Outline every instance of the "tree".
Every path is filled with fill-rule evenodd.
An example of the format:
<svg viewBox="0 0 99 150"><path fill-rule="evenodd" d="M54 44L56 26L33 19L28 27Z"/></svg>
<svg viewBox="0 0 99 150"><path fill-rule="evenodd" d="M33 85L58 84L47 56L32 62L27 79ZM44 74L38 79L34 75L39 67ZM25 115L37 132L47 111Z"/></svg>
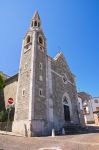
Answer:
<svg viewBox="0 0 99 150"><path fill-rule="evenodd" d="M5 109L4 94L3 92L4 82L5 82L2 75L0 75L0 112Z"/></svg>
<svg viewBox="0 0 99 150"><path fill-rule="evenodd" d="M3 90L4 84L4 80L2 76L0 74L0 91Z"/></svg>
<svg viewBox="0 0 99 150"><path fill-rule="evenodd" d="M6 109L1 111L0 114L0 122L2 122L13 121L14 119L14 114L15 110L14 106L12 106ZM9 121L8 118L8 114L9 116Z"/></svg>

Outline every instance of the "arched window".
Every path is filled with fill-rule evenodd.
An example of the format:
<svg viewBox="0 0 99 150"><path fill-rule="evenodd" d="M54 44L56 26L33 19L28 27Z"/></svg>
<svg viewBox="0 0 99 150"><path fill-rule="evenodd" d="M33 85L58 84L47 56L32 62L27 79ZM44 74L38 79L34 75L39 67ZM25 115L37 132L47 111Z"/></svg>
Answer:
<svg viewBox="0 0 99 150"><path fill-rule="evenodd" d="M31 27L33 27L33 22L32 20Z"/></svg>
<svg viewBox="0 0 99 150"><path fill-rule="evenodd" d="M39 40L39 42L42 46L44 44L43 39L40 35Z"/></svg>
<svg viewBox="0 0 99 150"><path fill-rule="evenodd" d="M30 35L28 35L26 40L26 44L30 43Z"/></svg>
<svg viewBox="0 0 99 150"><path fill-rule="evenodd" d="M38 22L38 27L40 27L40 22Z"/></svg>
<svg viewBox="0 0 99 150"><path fill-rule="evenodd" d="M63 103L64 105L68 105L68 100L66 96L64 96L63 99Z"/></svg>
<svg viewBox="0 0 99 150"><path fill-rule="evenodd" d="M37 27L37 21L34 22L34 27Z"/></svg>

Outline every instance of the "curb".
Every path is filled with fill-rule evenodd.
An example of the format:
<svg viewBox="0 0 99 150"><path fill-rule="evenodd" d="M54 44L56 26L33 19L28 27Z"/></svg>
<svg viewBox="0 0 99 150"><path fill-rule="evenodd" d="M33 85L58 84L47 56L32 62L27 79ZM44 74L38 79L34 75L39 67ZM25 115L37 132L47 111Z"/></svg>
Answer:
<svg viewBox="0 0 99 150"><path fill-rule="evenodd" d="M0 134L3 135L8 135L12 136L23 137L22 135L16 134L12 132L0 131Z"/></svg>

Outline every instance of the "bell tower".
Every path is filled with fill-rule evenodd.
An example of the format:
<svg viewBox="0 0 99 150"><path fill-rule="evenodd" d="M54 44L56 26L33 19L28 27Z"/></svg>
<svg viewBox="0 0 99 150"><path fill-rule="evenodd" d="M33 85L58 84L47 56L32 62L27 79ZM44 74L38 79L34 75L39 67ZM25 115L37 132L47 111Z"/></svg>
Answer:
<svg viewBox="0 0 99 150"><path fill-rule="evenodd" d="M23 40L22 47L20 62L19 71L18 83L16 99L15 110L15 114L13 126L13 132L18 133L24 135L29 135L27 136L35 135L39 133L40 133L42 126L44 126L44 119L45 121L47 120L46 97L46 60L47 50L46 43L46 39L43 32L41 28L41 21L38 12L36 11L33 17L28 31L25 36Z"/></svg>
<svg viewBox="0 0 99 150"><path fill-rule="evenodd" d="M35 13L32 19L31 26L31 28L40 28L41 26L41 21L39 16L38 11L35 11Z"/></svg>

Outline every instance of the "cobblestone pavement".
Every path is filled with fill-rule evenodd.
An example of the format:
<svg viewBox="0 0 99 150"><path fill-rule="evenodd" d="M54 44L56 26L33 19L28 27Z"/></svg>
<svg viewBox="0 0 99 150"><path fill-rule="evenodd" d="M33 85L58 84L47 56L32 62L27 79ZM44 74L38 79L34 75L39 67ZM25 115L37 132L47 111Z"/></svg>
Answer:
<svg viewBox="0 0 99 150"><path fill-rule="evenodd" d="M74 135L61 136L55 137L34 137L30 138L20 137L5 135L0 135L0 150L99 150L99 133L92 133L94 134L90 134Z"/></svg>

